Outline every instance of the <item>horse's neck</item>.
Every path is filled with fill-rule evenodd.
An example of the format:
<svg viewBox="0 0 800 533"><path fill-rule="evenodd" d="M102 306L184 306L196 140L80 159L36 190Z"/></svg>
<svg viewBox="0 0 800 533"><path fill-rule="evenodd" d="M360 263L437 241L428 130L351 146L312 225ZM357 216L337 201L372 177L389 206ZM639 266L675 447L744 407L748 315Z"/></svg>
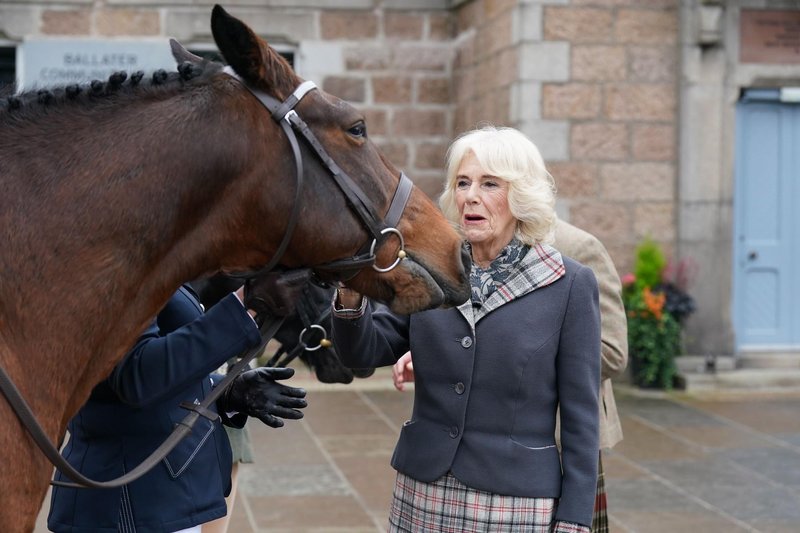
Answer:
<svg viewBox="0 0 800 533"><path fill-rule="evenodd" d="M22 229L16 238L5 242L5 260L0 259L6 278L0 282L0 325L15 337L7 340L15 357L28 362L29 372L15 376L26 390L40 393L42 372L59 385L48 388L44 395L30 400L40 408L52 401L67 406L63 418L68 418L84 402L91 388L107 374L180 283L219 268L226 259L236 263L246 257L219 257L244 248L231 229L241 224L237 195L236 174L248 170L244 163L254 148L242 139L218 138L231 132L231 125L207 110L176 102L132 105L130 110L108 110L112 116L74 124L71 135L77 140L91 136L79 160L62 158L42 152L32 175L19 173L16 178L17 205L1 204L9 226ZM219 121L215 124L197 118L202 116ZM245 135L247 125L242 123L240 134ZM47 172L60 176L54 180ZM19 258L13 265L9 257Z"/></svg>

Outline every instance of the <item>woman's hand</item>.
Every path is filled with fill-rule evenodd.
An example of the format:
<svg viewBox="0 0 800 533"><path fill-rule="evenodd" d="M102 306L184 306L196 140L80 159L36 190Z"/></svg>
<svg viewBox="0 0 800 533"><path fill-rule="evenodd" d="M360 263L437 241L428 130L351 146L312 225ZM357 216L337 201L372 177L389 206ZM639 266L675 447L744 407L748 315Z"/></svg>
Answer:
<svg viewBox="0 0 800 533"><path fill-rule="evenodd" d="M394 385L397 390L402 392L405 388L405 384L413 382L415 380L411 355L410 351L404 354L392 367L392 373Z"/></svg>

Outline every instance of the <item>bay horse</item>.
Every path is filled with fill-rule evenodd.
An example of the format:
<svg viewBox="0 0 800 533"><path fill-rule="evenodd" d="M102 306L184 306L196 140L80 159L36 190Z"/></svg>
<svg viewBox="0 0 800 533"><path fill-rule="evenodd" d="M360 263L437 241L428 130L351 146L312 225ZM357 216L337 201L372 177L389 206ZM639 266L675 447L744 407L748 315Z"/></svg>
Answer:
<svg viewBox="0 0 800 533"><path fill-rule="evenodd" d="M279 55L242 22L215 5L211 19L212 36L231 69L215 62L190 63L177 73L117 74L105 82L20 93L0 102L0 365L14 382L54 444L63 440L66 424L182 282L214 273L259 270L281 251L280 265L289 268L321 265L356 255L372 238L351 197L333 181L329 163L303 138L300 143L304 180L301 190L287 132L254 94L290 103L342 172L361 190L376 213L386 213L402 178L369 139L362 114L341 100L316 89L297 97L296 89L304 83ZM388 272L363 267L346 284L402 312L460 304L470 296L462 240L425 193L414 187L395 229L403 236L406 258ZM11 533L32 531L52 470L4 399L0 399L0 530ZM373 245L376 265L394 264L399 240L393 236ZM281 244L291 221L286 217L299 202L300 213L284 251Z"/></svg>

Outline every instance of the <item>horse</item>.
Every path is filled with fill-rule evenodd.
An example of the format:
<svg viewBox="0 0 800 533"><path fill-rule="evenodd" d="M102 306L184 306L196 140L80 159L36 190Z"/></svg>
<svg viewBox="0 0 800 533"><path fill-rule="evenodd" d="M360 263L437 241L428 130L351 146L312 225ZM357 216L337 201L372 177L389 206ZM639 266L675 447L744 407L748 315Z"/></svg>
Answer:
<svg viewBox="0 0 800 533"><path fill-rule="evenodd" d="M211 17L212 35L227 64L185 60L176 72L116 73L106 81L21 92L0 104L0 365L27 402L52 443L62 442L67 424L99 381L107 375L181 283L217 272L254 272L276 263L287 268L312 267L403 313L459 304L469 298L468 263L461 238L421 189L404 187L405 206L398 209L393 199L405 178L370 141L362 113L301 79L289 65L242 21L215 5ZM0 399L0 487L0 531L31 532L53 470L6 401ZM386 229L373 219L382 212L399 219ZM303 130L299 143L288 135ZM277 100L277 110L266 107Z"/></svg>

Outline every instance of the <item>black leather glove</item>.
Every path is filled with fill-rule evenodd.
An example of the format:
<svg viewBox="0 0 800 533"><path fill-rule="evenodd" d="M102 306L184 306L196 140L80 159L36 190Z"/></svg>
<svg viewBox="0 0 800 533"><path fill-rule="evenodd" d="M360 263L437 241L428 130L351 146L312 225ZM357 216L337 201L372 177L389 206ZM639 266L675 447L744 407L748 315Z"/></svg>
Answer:
<svg viewBox="0 0 800 533"><path fill-rule="evenodd" d="M290 387L276 382L293 376L294 372L293 368L262 367L246 371L235 378L220 400L221 404L217 409L226 412L236 411L259 419L270 427L277 428L285 425L281 418L295 420L303 418L303 413L297 410L307 407L307 403L305 399L306 391L301 388Z"/></svg>
<svg viewBox="0 0 800 533"><path fill-rule="evenodd" d="M287 316L295 312L296 303L302 295L302 291L309 281L312 273L311 269L299 269L283 272L269 272L263 275L246 280L244 288L244 303L247 308L256 311L256 321L260 328L267 316Z"/></svg>

